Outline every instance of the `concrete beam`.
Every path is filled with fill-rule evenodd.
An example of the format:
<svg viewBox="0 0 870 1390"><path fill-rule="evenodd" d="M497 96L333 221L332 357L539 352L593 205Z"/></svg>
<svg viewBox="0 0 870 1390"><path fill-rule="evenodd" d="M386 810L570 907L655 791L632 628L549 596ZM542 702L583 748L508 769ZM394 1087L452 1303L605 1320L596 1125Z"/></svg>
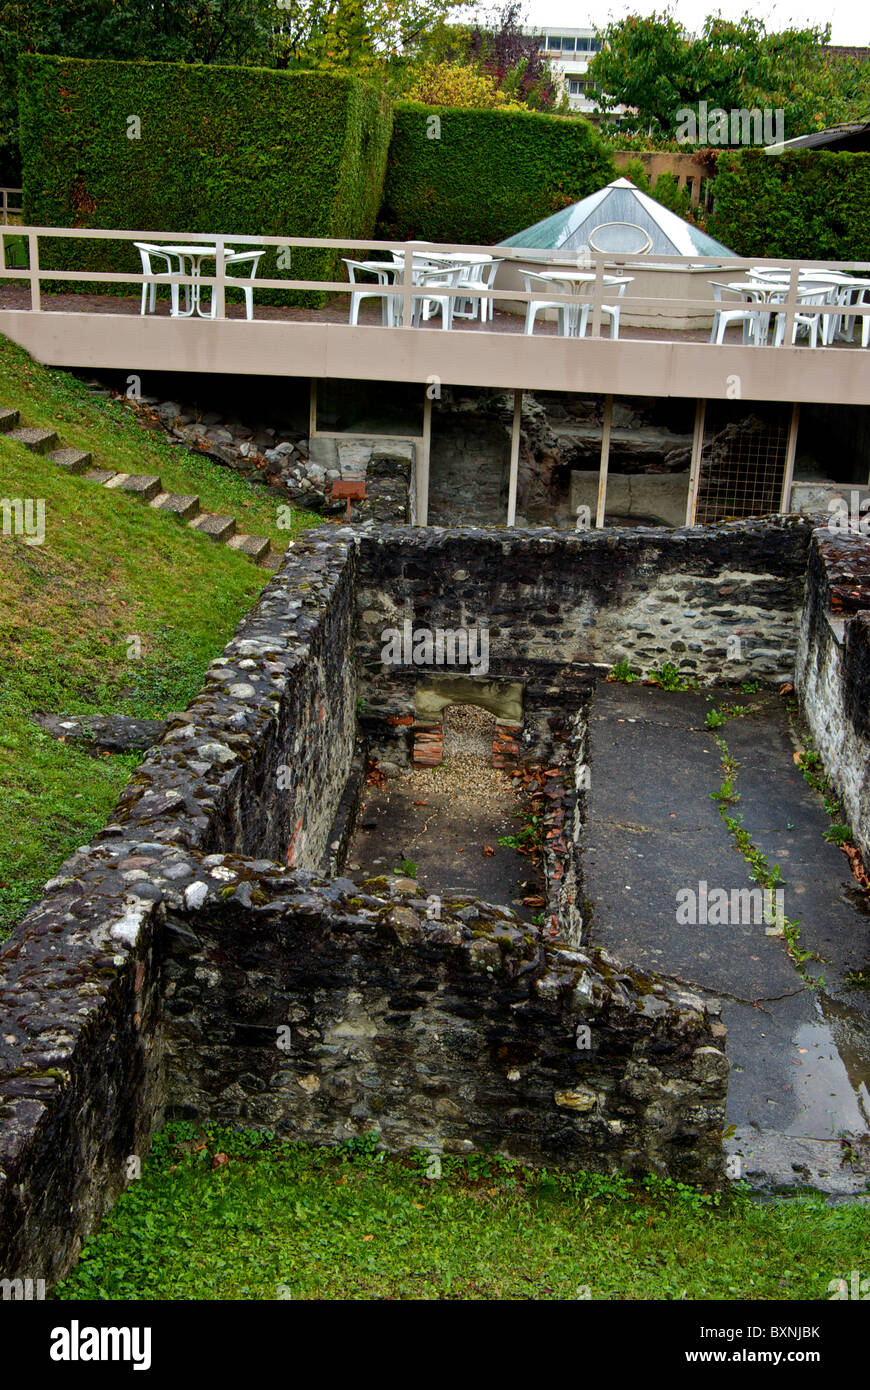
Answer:
<svg viewBox="0 0 870 1390"><path fill-rule="evenodd" d="M0 331L44 363L64 367L247 374L329 379L426 382L434 375L449 384L513 389L690 398L729 399L734 376L740 377L743 400L812 401L857 405L870 404L870 351L854 348L763 347L662 340L573 338L516 333L379 327L320 322L173 319L121 314L0 310Z"/></svg>

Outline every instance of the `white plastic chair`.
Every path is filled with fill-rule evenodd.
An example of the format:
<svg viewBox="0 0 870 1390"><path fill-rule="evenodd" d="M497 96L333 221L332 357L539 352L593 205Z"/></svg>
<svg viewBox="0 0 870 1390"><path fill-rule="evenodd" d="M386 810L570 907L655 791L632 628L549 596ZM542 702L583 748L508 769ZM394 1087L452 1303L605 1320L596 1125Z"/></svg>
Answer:
<svg viewBox="0 0 870 1390"><path fill-rule="evenodd" d="M228 254L225 258L225 267L237 267L248 266L245 278L252 280L257 278L259 261L265 253L264 249L251 251L242 251ZM253 286L249 284L241 284L233 287L241 289L244 295L247 320L253 320ZM227 269L226 276L227 282L239 279L238 275L230 275Z"/></svg>
<svg viewBox="0 0 870 1390"><path fill-rule="evenodd" d="M799 311L795 313L792 335L792 345L796 342L799 335L805 333L808 337L810 346L814 348L818 345L819 335L823 346L829 341L822 319L827 317L833 320L834 316L823 316L817 313L803 313ZM836 287L829 286L815 289L798 289L798 298L801 304L806 306L831 304L836 302ZM786 314L781 312L777 314L774 336L774 346L781 346L785 340L786 322Z"/></svg>
<svg viewBox="0 0 870 1390"><path fill-rule="evenodd" d="M246 276L249 280L256 278L259 261L265 253L264 249L250 251L243 251L226 254L224 258L226 284L233 282L233 287L242 289L244 295L247 320L253 320L253 286L242 283L235 285L239 277L229 275L228 267L248 265ZM216 306L213 286L208 310L203 313L201 305L201 289L199 310L201 317L214 318Z"/></svg>
<svg viewBox="0 0 870 1390"><path fill-rule="evenodd" d="M502 263L501 259L490 258L486 261L470 261L459 283L475 293L468 296L457 297L454 307L454 316L472 319L477 317L479 310L480 320L483 323L493 319L493 298L480 296L477 292L491 289L498 266Z"/></svg>
<svg viewBox="0 0 870 1390"><path fill-rule="evenodd" d="M454 305L456 296L444 294L433 294L429 292L432 288L456 288L464 271L463 265L454 265L437 269L431 268L422 272L417 282L426 290L425 296L413 296L413 324L418 327L420 322L430 317L432 313L440 311L442 316L442 328L448 330L452 327Z"/></svg>
<svg viewBox="0 0 870 1390"><path fill-rule="evenodd" d="M342 258L348 270L350 284L367 284L368 288L356 290L351 292L349 322L352 326L358 324L359 308L362 301L367 298L375 298L381 300L382 312L382 321L385 326L392 326L395 320L393 296L385 293L385 288L375 289L371 281L361 280L361 276L373 277L376 284L384 288L393 283L391 270L386 263L383 270L376 269L374 265L347 258Z"/></svg>
<svg viewBox="0 0 870 1390"><path fill-rule="evenodd" d="M143 281L140 314L144 316L147 312L156 313L156 291L158 283L169 275L181 273L180 268L174 263L177 258L156 244L135 242L134 245L140 254L143 275L148 279ZM170 311L173 316L178 316L179 288L178 283L170 283ZM166 271L155 271L151 260L158 257L166 264ZM188 313L191 307L191 286L185 285L185 308Z"/></svg>
<svg viewBox="0 0 870 1390"><path fill-rule="evenodd" d="M716 308L710 342L721 345L724 341L725 333L729 325L735 321L743 324L743 343L748 344L753 338L760 343L766 336L767 315L763 316L757 308L748 308L744 306L739 308ZM715 301L719 304L732 300L744 301L753 297L752 288L736 289L722 282L711 282ZM768 286L760 286L755 296L757 303L764 299Z"/></svg>
<svg viewBox="0 0 870 1390"><path fill-rule="evenodd" d="M610 317L610 339L618 339L620 322L620 305L607 305L601 304L601 314ZM616 290L615 298L623 297L627 284L632 282L633 277L603 276L603 283L606 288ZM585 318L588 320L589 309ZM583 327L585 333L585 320ZM591 301L589 307L591 311Z"/></svg>
<svg viewBox="0 0 870 1390"><path fill-rule="evenodd" d="M564 297L569 292L544 276L528 272L521 272L527 295L533 295L545 288L550 297L546 299L532 299L527 303L524 333L528 335L534 334L534 325L537 314L543 310L557 309L557 333L563 336L572 335L573 325L570 313L575 306L581 309L577 331L574 335L584 336L590 305L586 304L576 306L566 303Z"/></svg>
<svg viewBox="0 0 870 1390"><path fill-rule="evenodd" d="M449 256L439 253L413 252L411 265L412 283L418 284L424 283L429 273L450 269L459 264ZM403 281L405 257L403 252L392 251L391 256L396 268L396 283ZM423 302L422 320L426 321L437 310L437 306L427 300ZM401 301L397 301L397 319L401 318Z"/></svg>

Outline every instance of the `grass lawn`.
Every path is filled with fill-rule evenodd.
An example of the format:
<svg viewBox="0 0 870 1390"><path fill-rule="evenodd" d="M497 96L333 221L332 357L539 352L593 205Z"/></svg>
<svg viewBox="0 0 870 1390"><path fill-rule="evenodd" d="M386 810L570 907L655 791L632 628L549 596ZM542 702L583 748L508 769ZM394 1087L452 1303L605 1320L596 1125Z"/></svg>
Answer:
<svg viewBox="0 0 870 1390"><path fill-rule="evenodd" d="M2 941L65 858L105 823L137 757L95 757L55 740L32 723L30 713L163 715L186 706L200 688L205 667L222 648L271 575L246 559L131 498L77 479L0 435L0 498L45 499L45 536L42 546L0 533L0 873L0 937ZM63 441L92 449L97 459L131 472L159 472L167 485L181 492L199 492L207 505L233 514L284 545L291 534L265 522L276 515L272 499L209 460L189 459L140 429L121 407L95 403L72 377L45 369L0 338L0 401L21 409L30 423L62 422ZM297 529L320 518L297 512Z"/></svg>
<svg viewBox="0 0 870 1390"><path fill-rule="evenodd" d="M189 1124L174 1124L159 1134L139 1180L131 1181L99 1233L87 1242L77 1268L55 1291L60 1299L405 1299L512 1300L827 1299L829 1282L867 1264L870 1208L852 1205L826 1207L820 1198L783 1199L761 1207L739 1191L711 1195L667 1181L534 1172L496 1157L443 1158L440 1177L426 1177L432 1160L424 1153L398 1158L375 1152L373 1135L336 1148L312 1148L260 1134L212 1129L199 1134Z"/></svg>

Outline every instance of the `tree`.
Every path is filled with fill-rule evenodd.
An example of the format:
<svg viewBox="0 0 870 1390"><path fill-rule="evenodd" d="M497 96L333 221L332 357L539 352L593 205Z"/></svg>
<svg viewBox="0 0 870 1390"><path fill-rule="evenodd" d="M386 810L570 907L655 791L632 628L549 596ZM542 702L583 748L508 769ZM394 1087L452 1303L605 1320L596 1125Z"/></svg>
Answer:
<svg viewBox="0 0 870 1390"><path fill-rule="evenodd" d="M537 36L523 31L521 5L515 0L509 0L502 9L493 12L485 26L477 25L470 32L468 49L470 59L482 71L494 79L497 85L520 103L533 109L552 111L567 106L558 89L547 61L540 51Z"/></svg>
<svg viewBox="0 0 870 1390"><path fill-rule="evenodd" d="M482 109L501 107L523 109L522 104L513 100L498 87L493 77L477 71L474 67L443 62L438 64L427 64L419 71L408 95L410 99L429 105L455 106Z"/></svg>
<svg viewBox="0 0 870 1390"><path fill-rule="evenodd" d="M629 110L620 127L664 139L674 139L680 126L680 111L706 102L709 110L764 109L783 111L785 138L861 114L870 97L870 67L859 63L833 64L826 48L831 26L768 33L763 23L746 13L736 22L709 15L699 36L689 33L668 13L645 17L633 15L607 26L601 33L601 49L590 65L591 93L605 112L624 104Z"/></svg>
<svg viewBox="0 0 870 1390"><path fill-rule="evenodd" d="M391 61L418 55L428 32L444 20L445 14L463 0L277 0L279 13L274 49L278 67L348 67L384 75Z"/></svg>

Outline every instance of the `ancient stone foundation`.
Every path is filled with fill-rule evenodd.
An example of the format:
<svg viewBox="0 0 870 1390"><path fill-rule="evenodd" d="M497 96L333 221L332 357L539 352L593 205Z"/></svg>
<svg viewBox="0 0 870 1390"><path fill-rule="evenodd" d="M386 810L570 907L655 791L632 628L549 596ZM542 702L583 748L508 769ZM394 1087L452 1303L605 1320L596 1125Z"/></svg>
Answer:
<svg viewBox="0 0 870 1390"><path fill-rule="evenodd" d="M167 1115L271 1127L285 1135L332 1143L376 1129L384 1147L460 1152L487 1147L532 1163L665 1173L706 1184L718 1181L728 1067L717 1009L668 980L640 976L585 945L577 847L582 835L587 706L595 677L621 656L644 668L668 660L708 682L722 676L773 678L792 674L811 534L803 524L747 524L709 530L568 534L325 528L296 543L183 715L174 718L129 782L111 824L68 860L0 956L0 1272L6 1277L58 1278L126 1181L128 1157L146 1153L151 1134ZM415 882L394 877L355 882L341 874L366 758L397 771L413 759L420 730L463 691L497 713L496 756L521 766L553 766L562 789L551 805L546 870L550 918L541 929L467 896L446 900L433 921ZM484 624L489 635L489 671L383 665L381 632L406 620L432 628ZM867 690L866 618L847 641L846 724L861 739Z"/></svg>

